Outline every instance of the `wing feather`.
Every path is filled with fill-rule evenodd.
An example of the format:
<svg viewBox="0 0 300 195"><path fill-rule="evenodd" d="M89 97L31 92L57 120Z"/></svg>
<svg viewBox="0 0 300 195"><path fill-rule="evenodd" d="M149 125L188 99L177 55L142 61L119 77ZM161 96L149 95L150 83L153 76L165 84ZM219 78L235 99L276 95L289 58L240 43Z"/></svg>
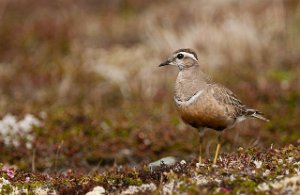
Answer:
<svg viewBox="0 0 300 195"><path fill-rule="evenodd" d="M234 118L241 117L239 116L244 116L246 113L247 109L246 107L232 91L225 87L221 85L217 84L213 84L212 83L211 88L213 92L213 96L219 103L224 105L226 108L227 114Z"/></svg>

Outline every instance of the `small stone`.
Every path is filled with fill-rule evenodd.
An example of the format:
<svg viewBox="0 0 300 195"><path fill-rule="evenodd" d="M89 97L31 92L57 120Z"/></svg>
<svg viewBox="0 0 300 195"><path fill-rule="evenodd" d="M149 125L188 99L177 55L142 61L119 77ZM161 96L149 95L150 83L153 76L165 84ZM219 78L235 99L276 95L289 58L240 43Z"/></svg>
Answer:
<svg viewBox="0 0 300 195"><path fill-rule="evenodd" d="M222 180L218 178L216 178L215 180L219 185L222 181Z"/></svg>
<svg viewBox="0 0 300 195"><path fill-rule="evenodd" d="M230 181L235 181L236 179L234 175L232 174L230 177Z"/></svg>
<svg viewBox="0 0 300 195"><path fill-rule="evenodd" d="M255 160L254 163L257 169L260 169L262 166L262 161L259 161Z"/></svg>
<svg viewBox="0 0 300 195"><path fill-rule="evenodd" d="M50 189L46 188L47 187L43 188L45 187L38 187L33 190L34 192L34 194L45 195L49 194Z"/></svg>
<svg viewBox="0 0 300 195"><path fill-rule="evenodd" d="M154 171L158 169L162 166L171 166L175 164L175 163L179 161L174 157L165 157L161 159L153 162L149 163L148 167L150 171Z"/></svg>
<svg viewBox="0 0 300 195"><path fill-rule="evenodd" d="M202 167L205 167L205 164L201 163L196 163L196 168L200 169L198 168Z"/></svg>
<svg viewBox="0 0 300 195"><path fill-rule="evenodd" d="M285 172L286 176L287 175L289 174L289 170L287 169Z"/></svg>
<svg viewBox="0 0 300 195"><path fill-rule="evenodd" d="M257 191L269 191L270 189L269 185L265 183L261 183L263 184L259 184L257 187Z"/></svg>
<svg viewBox="0 0 300 195"><path fill-rule="evenodd" d="M155 184L153 183L149 183L151 184L143 184L140 186L130 186L125 190L121 192L121 194L126 195L134 194L138 194L149 193L156 190L157 188Z"/></svg>
<svg viewBox="0 0 300 195"><path fill-rule="evenodd" d="M294 157L288 157L287 161L289 162L287 163L292 163L292 162L294 159Z"/></svg>
<svg viewBox="0 0 300 195"><path fill-rule="evenodd" d="M93 188L93 190L85 194L88 195L100 195L105 194L105 189L101 186L97 186Z"/></svg>
<svg viewBox="0 0 300 195"><path fill-rule="evenodd" d="M268 169L264 171L263 174L264 177L268 176L270 174L270 170Z"/></svg>

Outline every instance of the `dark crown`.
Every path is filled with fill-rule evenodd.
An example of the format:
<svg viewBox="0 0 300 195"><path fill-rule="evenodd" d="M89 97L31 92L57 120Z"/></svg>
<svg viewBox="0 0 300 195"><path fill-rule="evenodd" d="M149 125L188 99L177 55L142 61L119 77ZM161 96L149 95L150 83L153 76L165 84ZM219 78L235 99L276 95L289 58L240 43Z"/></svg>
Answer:
<svg viewBox="0 0 300 195"><path fill-rule="evenodd" d="M198 58L196 52L194 50L187 48L182 48L184 49L179 49L174 52L175 53L184 52L189 53L193 55L194 55L194 56L198 61Z"/></svg>

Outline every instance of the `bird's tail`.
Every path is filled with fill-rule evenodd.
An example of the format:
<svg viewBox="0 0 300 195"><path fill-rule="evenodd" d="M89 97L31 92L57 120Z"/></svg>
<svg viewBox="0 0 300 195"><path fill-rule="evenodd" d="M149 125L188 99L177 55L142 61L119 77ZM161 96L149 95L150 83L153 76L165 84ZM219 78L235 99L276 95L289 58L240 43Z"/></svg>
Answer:
<svg viewBox="0 0 300 195"><path fill-rule="evenodd" d="M247 112L246 114L247 116L256 118L264 121L269 122L269 119L265 118L263 113L257 110L253 109L247 109L246 112Z"/></svg>

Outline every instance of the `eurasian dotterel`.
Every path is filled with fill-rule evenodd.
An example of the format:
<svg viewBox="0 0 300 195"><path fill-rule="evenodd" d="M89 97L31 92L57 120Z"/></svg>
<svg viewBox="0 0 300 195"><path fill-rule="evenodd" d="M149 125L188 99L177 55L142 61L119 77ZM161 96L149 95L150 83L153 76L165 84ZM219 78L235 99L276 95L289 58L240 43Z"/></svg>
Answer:
<svg viewBox="0 0 300 195"><path fill-rule="evenodd" d="M250 117L268 121L260 111L250 108L243 104L235 94L227 88L222 85L215 82L206 74L204 73L200 64L199 63L197 55L192 49L179 49L172 54L168 59L159 65L160 66L173 65L178 67L179 71L175 85L175 93L174 98L178 112L184 122L199 130L200 140L200 151L199 160L201 163L201 158L203 135L203 128L209 128L221 132L225 129L233 127L236 124ZM219 132L218 143L213 163L216 164L220 149L221 135Z"/></svg>

